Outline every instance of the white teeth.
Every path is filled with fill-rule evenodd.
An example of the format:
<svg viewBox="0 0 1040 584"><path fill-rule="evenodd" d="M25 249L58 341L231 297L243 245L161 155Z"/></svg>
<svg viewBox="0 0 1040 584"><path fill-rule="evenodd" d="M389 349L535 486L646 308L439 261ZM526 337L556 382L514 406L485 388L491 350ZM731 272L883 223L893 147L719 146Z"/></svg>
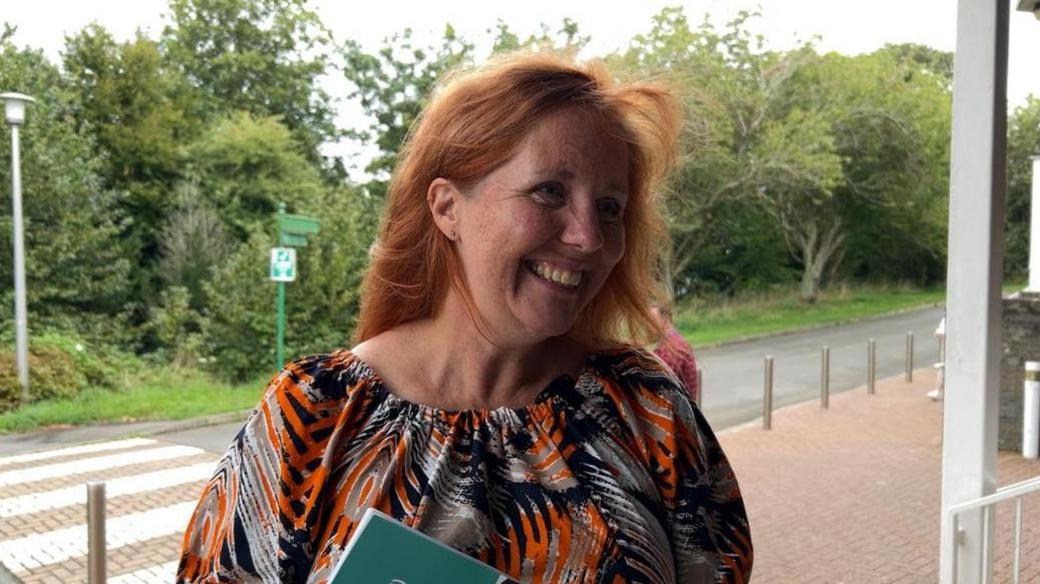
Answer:
<svg viewBox="0 0 1040 584"><path fill-rule="evenodd" d="M557 283L573 287L578 285L581 280L581 272L573 272L551 267L549 265L541 263L532 263L532 269L536 274L544 279Z"/></svg>

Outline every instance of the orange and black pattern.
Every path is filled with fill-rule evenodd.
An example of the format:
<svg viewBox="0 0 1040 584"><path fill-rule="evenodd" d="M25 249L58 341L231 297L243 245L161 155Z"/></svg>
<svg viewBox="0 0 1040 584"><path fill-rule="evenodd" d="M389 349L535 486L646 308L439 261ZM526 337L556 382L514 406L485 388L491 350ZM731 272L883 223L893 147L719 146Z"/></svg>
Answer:
<svg viewBox="0 0 1040 584"><path fill-rule="evenodd" d="M528 407L450 412L402 400L388 391L370 368L347 350L293 362L273 380L262 400L235 439L206 488L185 534L177 582L325 582L366 508L373 507L525 583L743 583L750 578L752 555L750 532L737 481L709 426L664 365L644 351L629 350L593 355L578 379L559 377Z"/></svg>

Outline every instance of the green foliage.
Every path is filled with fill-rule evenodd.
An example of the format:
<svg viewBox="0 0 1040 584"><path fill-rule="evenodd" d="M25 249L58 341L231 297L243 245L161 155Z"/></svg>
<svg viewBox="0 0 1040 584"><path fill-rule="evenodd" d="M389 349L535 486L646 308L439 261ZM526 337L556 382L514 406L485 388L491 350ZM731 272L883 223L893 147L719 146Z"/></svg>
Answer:
<svg viewBox="0 0 1040 584"><path fill-rule="evenodd" d="M170 65L180 71L191 86L196 106L191 116L203 120L214 120L238 111L248 112L257 119L278 116L289 129L308 162L319 163L321 158L318 148L323 142L337 137L332 100L317 82L327 69L330 34L314 11L307 8L305 0L169 0L170 23L163 32L161 44Z"/></svg>
<svg viewBox="0 0 1040 584"><path fill-rule="evenodd" d="M287 358L318 352L326 352L346 345L358 310L358 290L363 269L367 262L368 247L374 239L376 220L372 201L351 190L344 189L330 194L315 207L300 209L300 213L321 218L321 233L309 237L309 245L298 250L298 274L296 282L286 284L287 331L286 336ZM267 280L269 250L275 243L274 230L256 231L215 273L210 282L206 284L207 310L205 340L213 356L211 366L214 372L226 378L238 380L274 371L275 349L275 310L276 284Z"/></svg>
<svg viewBox="0 0 1040 584"><path fill-rule="evenodd" d="M119 239L123 219L119 211L120 197L103 187L100 173L103 163L89 134L72 118L76 111L75 100L65 86L59 71L36 50L18 50L7 40L0 40L0 86L34 96L38 102L30 105L20 135L26 259L27 299L31 326L35 331L46 327L77 331L92 338L104 336L114 340L127 340L128 333L122 324L130 298L131 254ZM12 326L13 292L12 208L10 196L0 198L0 331ZM0 184L11 185L10 164L0 164ZM10 160L10 139L0 140L0 160Z"/></svg>
<svg viewBox="0 0 1040 584"><path fill-rule="evenodd" d="M731 274L737 270L764 275L744 280L750 285L785 279L769 254L733 254L744 242L767 245L781 237L802 271L803 297L812 302L822 284L840 273L844 260L852 271L878 277L906 277L930 282L941 272L945 206L949 105L948 82L942 77L944 54L909 45L892 47L865 56L818 55L810 44L785 52L766 51L762 37L750 34L748 24L756 15L744 13L719 28L708 19L693 29L680 8L667 8L657 15L649 33L635 37L626 53L613 60L639 78L650 72L670 80L685 98L688 115L683 157L667 202L673 237L672 278L678 295L712 287L704 278L717 278L715 289L728 289L736 279ZM892 243L881 257L870 243L879 239ZM757 222L764 230L753 234L740 228ZM724 212L746 214L746 219L721 218ZM765 224L755 218L763 212L773 218ZM755 257L755 266L739 263Z"/></svg>
<svg viewBox="0 0 1040 584"><path fill-rule="evenodd" d="M1030 202L1032 181L1040 178L1032 176L1032 157L1040 155L1040 97L1031 95L1025 104L1015 109L1010 117L1008 127L1008 155L1007 200L1005 222L1005 253L1004 272L1009 275L1024 275L1028 272L1029 252L1029 238L1031 206Z"/></svg>
<svg viewBox="0 0 1040 584"><path fill-rule="evenodd" d="M413 44L411 28L393 35L384 41L384 46L376 54L366 53L356 41L347 41L340 50L345 62L343 74L355 89L348 98L359 100L363 110L373 121L367 131L354 132L354 137L366 142L374 141L380 152L364 169L375 178L368 186L371 193L380 198L385 195L386 183L396 162L396 156L409 130L438 80L447 72L470 61L474 46L457 35L453 27L447 25L439 47L417 47Z"/></svg>
<svg viewBox="0 0 1040 584"><path fill-rule="evenodd" d="M32 336L29 347L30 397L32 401L59 398L70 398L87 388L114 388L119 386L123 373L136 362L133 357L101 344L93 344L74 334L48 332ZM12 349L13 343L7 342L0 351L0 412L15 408L21 403L22 391L17 376L16 355Z"/></svg>
<svg viewBox="0 0 1040 584"><path fill-rule="evenodd" d="M92 24L66 39L63 60L65 78L74 97L74 118L79 129L94 138L95 147L105 154L98 171L104 188L124 193L119 202L120 215L124 218L121 237L134 252L133 260L138 269L133 271L135 295L147 301L160 284L155 268L159 253L159 227L169 210L169 193L180 178L183 145L199 133L202 121L188 114L194 108L189 99L186 81L176 70L163 63L157 43L139 35L134 41L119 43L100 25Z"/></svg>
<svg viewBox="0 0 1040 584"><path fill-rule="evenodd" d="M320 175L297 148L289 130L277 117L255 117L246 112L238 112L216 123L196 142L189 147L186 157L191 177L208 205L221 217L230 236L237 241L245 241L250 233L258 228L272 228L278 202L286 202L290 209L315 208L324 188Z"/></svg>

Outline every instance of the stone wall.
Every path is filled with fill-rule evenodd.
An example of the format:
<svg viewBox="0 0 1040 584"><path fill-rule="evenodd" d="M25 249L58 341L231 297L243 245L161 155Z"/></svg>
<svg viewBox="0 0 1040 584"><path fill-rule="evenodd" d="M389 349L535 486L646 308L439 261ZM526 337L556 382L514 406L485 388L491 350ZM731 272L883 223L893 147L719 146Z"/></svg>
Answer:
<svg viewBox="0 0 1040 584"><path fill-rule="evenodd" d="M999 449L1021 452L1023 408L1024 361L1040 361L1040 294L1022 292L1003 300L1002 321L1003 325L1000 394Z"/></svg>

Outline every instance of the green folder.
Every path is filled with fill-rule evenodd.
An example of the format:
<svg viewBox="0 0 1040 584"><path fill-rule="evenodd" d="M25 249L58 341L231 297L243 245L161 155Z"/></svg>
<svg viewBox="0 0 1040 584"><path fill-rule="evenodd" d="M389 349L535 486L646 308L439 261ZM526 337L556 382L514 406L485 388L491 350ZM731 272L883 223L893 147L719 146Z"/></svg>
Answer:
<svg viewBox="0 0 1040 584"><path fill-rule="evenodd" d="M357 529L344 551L334 572L330 584L517 584L493 568L393 519L370 507L365 513Z"/></svg>

